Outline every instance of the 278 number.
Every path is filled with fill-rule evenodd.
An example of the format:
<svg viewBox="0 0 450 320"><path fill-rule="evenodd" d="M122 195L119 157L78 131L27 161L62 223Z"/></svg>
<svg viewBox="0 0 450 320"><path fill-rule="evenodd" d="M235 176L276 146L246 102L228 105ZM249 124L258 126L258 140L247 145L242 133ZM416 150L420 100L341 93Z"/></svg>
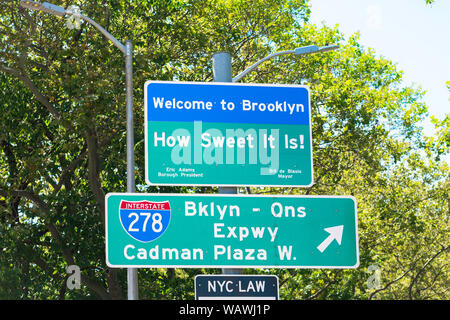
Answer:
<svg viewBox="0 0 450 320"><path fill-rule="evenodd" d="M141 216L145 217L142 228L142 232L146 232L147 230L147 225L150 218L151 216L152 220L151 227L153 232L157 233L162 231L163 227L162 222L162 216L161 214L157 212L152 214L153 213L147 212L141 212L138 214L135 212L131 212L128 216L128 218L133 218L134 216L134 219L130 224L128 228L129 233L130 232L139 232L139 228L133 226L139 221L140 216Z"/></svg>

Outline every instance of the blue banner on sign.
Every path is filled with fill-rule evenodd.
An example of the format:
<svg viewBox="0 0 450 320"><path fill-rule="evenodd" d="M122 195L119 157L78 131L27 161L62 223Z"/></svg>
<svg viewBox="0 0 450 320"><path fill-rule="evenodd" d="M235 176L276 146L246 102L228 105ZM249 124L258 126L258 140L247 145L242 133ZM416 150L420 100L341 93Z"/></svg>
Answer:
<svg viewBox="0 0 450 320"><path fill-rule="evenodd" d="M156 82L148 81L146 85L146 100L145 105L147 117L146 121L165 121L184 122L201 121L205 122L236 123L281 124L310 125L310 109L309 92L307 87L282 85L260 85L186 82Z"/></svg>

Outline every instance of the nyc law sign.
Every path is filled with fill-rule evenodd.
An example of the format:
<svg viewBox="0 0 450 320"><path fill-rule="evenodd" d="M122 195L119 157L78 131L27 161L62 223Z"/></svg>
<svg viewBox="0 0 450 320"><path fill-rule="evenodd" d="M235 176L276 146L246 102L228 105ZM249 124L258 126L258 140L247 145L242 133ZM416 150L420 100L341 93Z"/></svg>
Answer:
<svg viewBox="0 0 450 320"><path fill-rule="evenodd" d="M356 268L359 264L356 201L353 197L341 196L271 196L185 194L149 194L111 193L106 196L106 261L110 267L195 267L214 268L219 267L278 268Z"/></svg>
<svg viewBox="0 0 450 320"><path fill-rule="evenodd" d="M279 285L278 277L273 275L198 275L194 278L195 296L195 300L279 300L279 295L278 291Z"/></svg>
<svg viewBox="0 0 450 320"><path fill-rule="evenodd" d="M309 89L303 86L285 85L214 83L180 82L164 82L148 81L145 85L145 156L146 180L148 184L168 185L271 186L312 186L313 180L310 96Z"/></svg>

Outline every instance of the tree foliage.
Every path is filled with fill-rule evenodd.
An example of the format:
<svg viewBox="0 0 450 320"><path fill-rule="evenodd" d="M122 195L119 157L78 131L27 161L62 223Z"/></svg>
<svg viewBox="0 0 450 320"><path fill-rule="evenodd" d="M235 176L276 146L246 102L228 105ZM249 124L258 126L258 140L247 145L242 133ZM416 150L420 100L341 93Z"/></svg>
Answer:
<svg viewBox="0 0 450 320"><path fill-rule="evenodd" d="M300 59L285 56L267 62L244 78L244 82L308 84L311 88L315 185L310 188L245 189L241 192L288 194L352 194L358 199L360 251L361 266L355 270L245 270L251 272L278 274L282 299L360 299L375 298L448 299L448 164L438 158L449 153L448 119L436 124L441 130L436 140L424 137L417 123L428 113L419 89L402 85L402 74L391 61L376 56L375 51L360 46L357 34L346 40L337 28L308 24L309 8L305 0L201 0L153 0L143 1L97 0L87 2L54 1L60 6L79 5L83 13L97 22L120 40L132 39L134 47L134 82L136 181L138 190L144 192L215 192L214 188L168 187L147 187L144 182L143 103L144 81L152 80L212 81L211 59L213 52L230 51L233 57L233 72L237 74L251 64L272 52L310 44L322 45L340 43L339 51L306 56ZM0 299L123 299L126 295L126 270L108 268L105 263L104 242L104 197L107 192L126 191L124 56L96 30L84 22L79 30L67 30L64 20L47 14L29 11L19 7L19 1L7 0L0 5L0 122ZM201 273L215 273L221 270L185 269L139 269L140 297L144 299L193 299L193 275ZM81 267L82 287L78 290L67 290L66 266L75 264ZM367 267L377 264L381 271L381 287L374 289L367 288Z"/></svg>

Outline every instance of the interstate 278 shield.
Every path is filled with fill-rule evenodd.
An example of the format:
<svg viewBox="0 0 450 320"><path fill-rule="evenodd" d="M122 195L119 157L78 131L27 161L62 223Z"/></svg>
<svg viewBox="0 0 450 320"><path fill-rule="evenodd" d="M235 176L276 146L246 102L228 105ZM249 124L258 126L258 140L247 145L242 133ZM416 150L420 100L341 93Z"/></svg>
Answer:
<svg viewBox="0 0 450 320"><path fill-rule="evenodd" d="M169 226L171 213L169 201L160 202L142 201L130 201L122 200L120 204L119 213L120 221L125 231L134 239L143 242L150 242L160 237Z"/></svg>

